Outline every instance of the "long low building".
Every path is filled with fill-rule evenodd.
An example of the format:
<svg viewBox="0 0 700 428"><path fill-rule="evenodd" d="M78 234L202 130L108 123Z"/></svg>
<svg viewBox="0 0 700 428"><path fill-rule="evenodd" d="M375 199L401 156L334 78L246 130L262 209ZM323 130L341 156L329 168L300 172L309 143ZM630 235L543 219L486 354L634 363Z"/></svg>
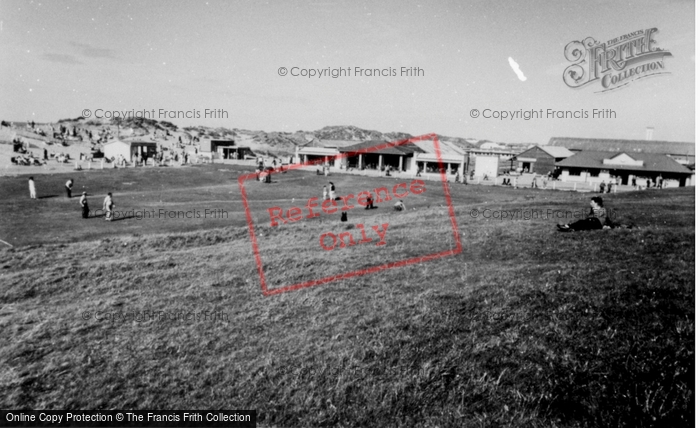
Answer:
<svg viewBox="0 0 700 428"><path fill-rule="evenodd" d="M460 147L456 144L443 140L439 141L440 154L439 159L433 139L396 143L374 140L360 142L344 141L325 141L321 144L298 148L296 152L296 163L316 162L342 169L374 169L379 170L390 165L394 170L414 174L422 174L439 173L439 160L446 171L463 176L468 169L475 170L478 176L486 175L492 177L497 175L500 156L500 152L481 151L477 153Z"/></svg>
<svg viewBox="0 0 700 428"><path fill-rule="evenodd" d="M605 151L609 152L635 154L643 153L667 155L679 163L684 164L691 164L695 163L695 144L686 142L676 142L652 140L601 139L558 137L552 137L549 142L548 146L554 146L565 147L573 152L586 151Z"/></svg>
<svg viewBox="0 0 700 428"><path fill-rule="evenodd" d="M605 151L581 151L555 164L561 169L561 181L575 181L593 183L610 180L612 176L622 178L622 185L631 185L634 178L640 184L648 179L655 183L658 177L663 179L668 187L681 187L694 185L694 172L685 166L680 164L669 156L661 154L645 153L628 153L624 152L616 153Z"/></svg>
<svg viewBox="0 0 700 428"><path fill-rule="evenodd" d="M423 152L415 143L409 142L401 144L393 144L393 142L371 140L344 147L339 148L339 152L345 155L340 160L342 167L348 168L367 169L375 169L380 170L385 167L390 166L398 171L414 171L416 155Z"/></svg>

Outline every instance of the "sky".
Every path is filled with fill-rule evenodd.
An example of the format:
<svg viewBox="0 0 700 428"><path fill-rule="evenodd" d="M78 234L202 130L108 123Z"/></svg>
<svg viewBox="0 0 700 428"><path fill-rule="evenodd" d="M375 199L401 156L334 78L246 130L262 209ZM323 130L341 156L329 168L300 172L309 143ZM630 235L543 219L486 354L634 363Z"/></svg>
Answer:
<svg viewBox="0 0 700 428"><path fill-rule="evenodd" d="M92 118L111 112L149 112L152 118L184 126L197 125L285 132L310 131L333 125L350 125L384 132L429 133L510 143L526 142L544 144L552 137L645 139L647 127L654 127L654 140L695 142L695 5L693 0L594 1L525 0L509 2L477 1L271 1L126 1L0 0L0 119L43 122L79 117L87 108ZM600 42L655 27L655 46L671 53L663 59L665 74L634 81L624 87L603 93L600 81L575 89L564 84L564 69L573 64L563 55L567 44L590 37ZM496 119L489 111L541 110L545 117ZM306 69L351 69L339 78L294 76ZM546 110L587 113L588 117L546 118ZM356 75L356 68L384 70L387 75ZM593 109L614 111L615 117L592 118ZM421 69L419 75L400 75L401 67Z"/></svg>

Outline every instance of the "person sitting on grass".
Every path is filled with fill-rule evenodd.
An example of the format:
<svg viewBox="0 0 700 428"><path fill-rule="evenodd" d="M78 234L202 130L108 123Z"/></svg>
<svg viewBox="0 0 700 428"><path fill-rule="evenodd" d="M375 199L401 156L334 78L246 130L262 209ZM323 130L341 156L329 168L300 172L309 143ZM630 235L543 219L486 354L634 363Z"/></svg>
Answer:
<svg viewBox="0 0 700 428"><path fill-rule="evenodd" d="M402 200L400 200L394 204L394 210L399 211L405 211L406 209L406 208Z"/></svg>
<svg viewBox="0 0 700 428"><path fill-rule="evenodd" d="M591 197L590 207L591 205L589 216L585 219L579 220L575 222L562 225L557 223L557 227L559 231L568 232L574 231L603 229L603 228L607 223L607 214L606 210L603 206L603 201L601 197Z"/></svg>

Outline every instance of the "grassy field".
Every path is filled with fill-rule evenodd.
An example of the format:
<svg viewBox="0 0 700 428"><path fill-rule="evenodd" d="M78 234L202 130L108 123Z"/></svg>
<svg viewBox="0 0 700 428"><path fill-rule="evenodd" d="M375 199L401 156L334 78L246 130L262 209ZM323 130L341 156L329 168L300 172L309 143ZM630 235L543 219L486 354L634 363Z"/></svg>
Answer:
<svg viewBox="0 0 700 428"><path fill-rule="evenodd" d="M0 179L0 238L17 246L0 250L0 408L74 409L256 409L264 426L692 426L694 394L694 188L606 195L606 206L615 210L618 221L635 224L638 228L566 234L555 232L556 218L494 220L493 211L585 210L590 194L450 185L463 251L457 255L268 297L263 297L237 183L242 168L215 166L179 169L140 169L72 174L78 191L85 185L95 209L107 191L113 191L118 209L226 209L228 219L127 219L110 223L98 218L81 220L77 199L69 200L61 193L67 175L42 176L37 182L39 196L58 196L29 201L25 177ZM273 285L369 267L402 257L434 253L454 246L440 183L426 183L426 193L403 198L410 211L395 214L386 203L375 210L349 210L350 222L341 224L336 215L270 228L266 209L273 204L289 208L320 194L325 178L301 172L289 172L270 185L251 183L247 186L266 273ZM326 231L357 233L357 224L373 225L389 223L385 246L370 244L324 251L317 242ZM332 175L339 195L407 181Z"/></svg>

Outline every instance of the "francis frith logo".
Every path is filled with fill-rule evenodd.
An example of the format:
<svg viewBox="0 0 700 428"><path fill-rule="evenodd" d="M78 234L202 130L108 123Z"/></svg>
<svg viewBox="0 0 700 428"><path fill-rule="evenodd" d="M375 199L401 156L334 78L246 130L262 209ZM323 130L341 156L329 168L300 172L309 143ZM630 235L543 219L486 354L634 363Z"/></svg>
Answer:
<svg viewBox="0 0 700 428"><path fill-rule="evenodd" d="M652 28L644 30L639 30L614 38L602 44L590 37L586 38L581 41L571 41L565 48L564 54L566 59L573 63L565 69L563 76L564 83L572 88L579 88L594 82L599 82L602 88L599 92L605 92L623 87L638 79L663 74L668 74L664 60L665 56L671 56L670 52L654 46L657 41L653 39L658 28Z"/></svg>

